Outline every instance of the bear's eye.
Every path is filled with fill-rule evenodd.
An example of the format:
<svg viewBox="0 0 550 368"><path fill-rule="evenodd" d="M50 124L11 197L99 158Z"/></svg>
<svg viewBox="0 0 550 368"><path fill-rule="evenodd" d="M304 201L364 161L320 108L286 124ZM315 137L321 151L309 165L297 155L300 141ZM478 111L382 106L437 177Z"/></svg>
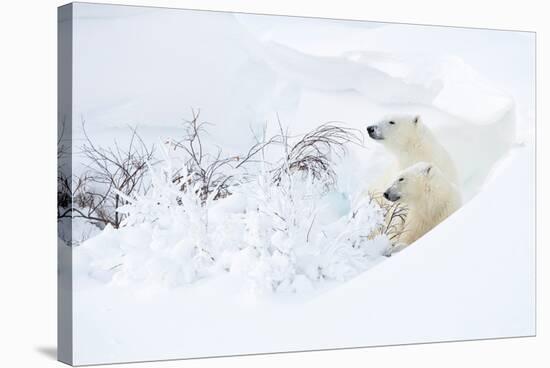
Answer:
<svg viewBox="0 0 550 368"><path fill-rule="evenodd" d="M393 125L396 123L393 121L389 121L389 124Z"/></svg>
<svg viewBox="0 0 550 368"><path fill-rule="evenodd" d="M404 180L404 178L399 178L399 182L405 181Z"/></svg>

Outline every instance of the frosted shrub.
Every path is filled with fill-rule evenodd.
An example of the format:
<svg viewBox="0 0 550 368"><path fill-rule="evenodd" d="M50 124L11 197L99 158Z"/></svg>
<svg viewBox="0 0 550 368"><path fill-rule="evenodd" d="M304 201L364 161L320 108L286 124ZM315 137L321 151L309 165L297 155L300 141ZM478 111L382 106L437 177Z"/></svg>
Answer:
<svg viewBox="0 0 550 368"><path fill-rule="evenodd" d="M372 198L368 197L362 200L350 213L335 224L333 236L319 243L322 259L320 267L323 277L343 281L354 277L359 273L367 269L381 257L387 254L390 247L390 242L387 236L380 233L384 225L384 212Z"/></svg>
<svg viewBox="0 0 550 368"><path fill-rule="evenodd" d="M271 176L264 172L257 177L256 181L249 183L248 187L251 198L245 217L245 244L252 249L257 258L257 262L252 267L250 274L261 289L276 290L282 290L291 288L296 275L301 272L297 253L297 249L302 246L307 246L309 233L314 222L317 202L323 191L322 185L313 181L308 177L303 179L301 174L282 176L278 185L272 185Z"/></svg>
<svg viewBox="0 0 550 368"><path fill-rule="evenodd" d="M130 203L118 210L127 216L122 225L127 228L138 227L146 229L150 235L143 240L137 238L135 243L126 245L130 249L126 249L127 254L138 253L144 254L143 263L122 263L119 272L127 278L131 278L136 274L143 274L142 266L149 271L149 278L156 278L165 283L172 285L189 283L208 274L215 260L211 245L211 241L208 223L208 210L212 200L203 201L198 187L200 183L193 185L189 179L193 174L173 168L172 161L165 152L165 157L159 168L150 168L151 186L146 194L133 198L125 198ZM180 185L173 182L173 177L176 170L191 184L184 190L180 190Z"/></svg>
<svg viewBox="0 0 550 368"><path fill-rule="evenodd" d="M290 142L290 135L280 127L280 136L275 140L276 146L282 149L281 159L272 164L263 161L257 177L243 187L250 199L244 216L245 232L243 253L247 256L248 273L258 290L270 292L301 292L312 288L324 280L346 281L365 270L387 252L389 241L385 235L380 235L384 222L384 212L369 196L358 203L355 208L350 208L350 193L339 193L336 174L333 168L335 158L339 158L346 153L345 144L361 142L354 132L336 125L326 124L296 139L295 143Z"/></svg>
<svg viewBox="0 0 550 368"><path fill-rule="evenodd" d="M367 198L348 214L331 223L334 213L341 213L341 207L349 205L348 200L334 189L327 191L327 183L302 174L282 175L278 185L271 185L269 177L265 172L249 185L249 192L252 198L245 216L245 237L244 242L255 259L251 264L249 274L260 291L293 292L310 289L323 280L345 281L365 270L387 251L389 244L387 237L383 235L375 235L383 225L383 213L376 203Z"/></svg>
<svg viewBox="0 0 550 368"><path fill-rule="evenodd" d="M280 127L280 134L267 139L265 135L243 156L221 157L221 150L215 155L210 155L199 137L204 125L194 116L193 120L187 123L188 134L180 141L168 140L162 148L159 164L147 168L147 180L150 184L146 191L129 196L122 192L116 192L127 204L117 210L125 218L118 230L111 229L101 234L111 245L96 262L102 279L112 274L117 283L159 283L171 286L189 284L209 275L227 271L248 276L258 292L303 292L315 288L325 281L346 281L367 269L388 251L389 241L384 229L384 212L376 201L368 196L352 207L350 198L354 195L339 190L333 161L346 153L345 144L359 142L353 131L334 125L324 125L303 136L292 137Z"/></svg>

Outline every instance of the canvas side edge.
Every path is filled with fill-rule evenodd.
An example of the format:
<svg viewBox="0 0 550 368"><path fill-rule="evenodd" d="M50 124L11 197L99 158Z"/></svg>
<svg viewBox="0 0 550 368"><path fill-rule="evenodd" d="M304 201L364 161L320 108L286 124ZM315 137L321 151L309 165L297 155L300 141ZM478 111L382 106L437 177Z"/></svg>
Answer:
<svg viewBox="0 0 550 368"><path fill-rule="evenodd" d="M69 201L65 208L69 210L68 217L62 217L66 211L60 211L60 195L68 184L70 189L72 174L72 101L73 85L72 81L73 49L73 4L68 4L58 8L58 61L57 65L58 97L58 203L58 225L57 248L58 264L57 273L58 284L57 305L57 359L64 363L72 365L74 361L73 356L73 275L72 252L72 220L70 212L72 208L72 197L69 196L62 200ZM63 184L63 178L67 181Z"/></svg>

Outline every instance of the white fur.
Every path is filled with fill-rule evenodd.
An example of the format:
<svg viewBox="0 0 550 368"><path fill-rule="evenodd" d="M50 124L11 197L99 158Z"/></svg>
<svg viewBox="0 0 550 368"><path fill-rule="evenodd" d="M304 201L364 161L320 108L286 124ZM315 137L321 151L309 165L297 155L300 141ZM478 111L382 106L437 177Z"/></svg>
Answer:
<svg viewBox="0 0 550 368"><path fill-rule="evenodd" d="M399 173L392 185L386 190L385 194L389 199L403 203L408 209L403 232L399 239L399 244L408 245L415 241L437 225L460 207L461 203L460 195L454 184L449 181L438 167L431 163L419 162Z"/></svg>
<svg viewBox="0 0 550 368"><path fill-rule="evenodd" d="M452 183L458 184L458 178L455 166L450 156L443 146L438 142L428 127L422 121L421 117L417 115L389 115L378 123L372 126L376 133L380 139L376 140L387 148L394 156L397 162L397 171L403 170L419 162L431 162L437 166ZM395 170L391 175L395 175Z"/></svg>

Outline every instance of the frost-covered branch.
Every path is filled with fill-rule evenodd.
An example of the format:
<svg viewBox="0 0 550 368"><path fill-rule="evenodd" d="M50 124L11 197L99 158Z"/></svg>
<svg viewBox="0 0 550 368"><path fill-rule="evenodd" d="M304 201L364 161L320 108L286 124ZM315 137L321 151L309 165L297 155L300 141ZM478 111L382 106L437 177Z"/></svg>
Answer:
<svg viewBox="0 0 550 368"><path fill-rule="evenodd" d="M184 121L184 137L180 140L172 140L168 142L173 150L182 150L185 154L185 171L186 175L182 175L181 172L176 172L173 178L173 182L180 185L180 189L184 191L190 186L196 189L199 196L204 202L210 197L216 199L223 198L230 195L230 187L234 185L236 178L224 171L225 168L231 169L234 163L238 161L238 157L222 157L222 150L218 149L217 153L213 155L207 152L203 142L203 135L207 134L206 127L210 123L199 121L200 110L192 110L192 119Z"/></svg>
<svg viewBox="0 0 550 368"><path fill-rule="evenodd" d="M334 162L336 158L340 158L347 153L347 144L352 144L363 145L363 134L358 130L345 127L337 123L326 123L307 133L292 145L289 144L290 138L281 128L281 139L279 140L285 147L285 157L282 164L273 172L273 179L274 183L279 183L282 175L286 172L301 172L310 176L315 180L320 180L325 182L327 186L333 186L336 182L336 175L333 168Z"/></svg>
<svg viewBox="0 0 550 368"><path fill-rule="evenodd" d="M87 170L85 174L76 180L80 185L76 185L75 202L80 209L74 211L73 216L85 218L97 222L103 226L109 224L115 228L119 227L123 219L123 215L119 213L118 209L127 203L123 196L130 197L147 189L147 185L144 179L147 172L149 163L154 159L154 147L148 147L141 138L135 128L130 128L131 133L128 147L122 148L116 140L113 146L107 148L96 145L87 133L84 120L82 124L85 141L81 148L81 154L85 157Z"/></svg>

